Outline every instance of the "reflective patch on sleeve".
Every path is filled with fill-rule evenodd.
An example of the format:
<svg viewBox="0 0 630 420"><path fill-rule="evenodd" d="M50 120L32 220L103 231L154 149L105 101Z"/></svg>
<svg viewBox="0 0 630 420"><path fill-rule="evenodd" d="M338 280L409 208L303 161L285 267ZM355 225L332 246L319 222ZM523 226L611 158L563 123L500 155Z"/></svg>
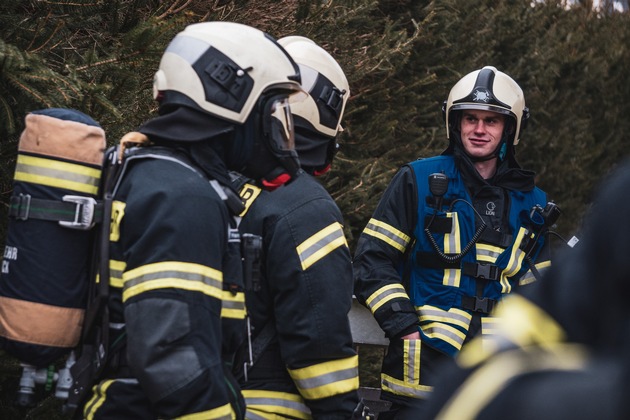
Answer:
<svg viewBox="0 0 630 420"><path fill-rule="evenodd" d="M290 375L294 381L301 395L305 398L311 400L320 399L334 396L357 390L359 386L358 365L358 357L357 355L348 358L325 362L298 369L287 369Z"/></svg>
<svg viewBox="0 0 630 420"><path fill-rule="evenodd" d="M363 232L364 234L372 236L381 240L403 253L404 253L411 239L409 236L390 225L372 218L369 221Z"/></svg>
<svg viewBox="0 0 630 420"><path fill-rule="evenodd" d="M223 275L222 271L198 264L181 262L167 261L142 266L124 273L123 278L124 287L123 292L123 302L132 297L145 292L161 289L172 288L199 292L221 300L223 291L222 289Z"/></svg>
<svg viewBox="0 0 630 420"><path fill-rule="evenodd" d="M341 223L335 222L316 233L296 247L296 250L300 259L303 271L307 269L312 265L339 247L348 245L347 244Z"/></svg>
<svg viewBox="0 0 630 420"><path fill-rule="evenodd" d="M385 286L379 289L371 295L369 297L366 301L366 304L369 308L373 315L380 307L396 298L401 298L409 300L409 297L403 286L397 283Z"/></svg>

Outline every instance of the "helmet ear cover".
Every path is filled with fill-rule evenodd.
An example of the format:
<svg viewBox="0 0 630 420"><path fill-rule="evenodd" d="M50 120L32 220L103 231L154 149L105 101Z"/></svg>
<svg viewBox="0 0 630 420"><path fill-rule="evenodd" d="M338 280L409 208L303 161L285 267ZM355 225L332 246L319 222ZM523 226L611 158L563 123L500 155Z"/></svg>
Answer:
<svg viewBox="0 0 630 420"><path fill-rule="evenodd" d="M528 122L530 118L530 112L528 107L524 107L522 116L521 121L521 125L520 129L521 131L525 130L528 125Z"/></svg>

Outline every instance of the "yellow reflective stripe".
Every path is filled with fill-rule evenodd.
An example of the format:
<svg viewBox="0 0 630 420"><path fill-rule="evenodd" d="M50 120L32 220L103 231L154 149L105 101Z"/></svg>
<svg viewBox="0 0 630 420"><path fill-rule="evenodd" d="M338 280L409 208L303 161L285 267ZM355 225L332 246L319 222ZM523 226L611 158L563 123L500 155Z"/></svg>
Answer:
<svg viewBox="0 0 630 420"><path fill-rule="evenodd" d="M531 270L528 270L520 280L519 278L519 285L524 285L532 283L537 280ZM535 266L541 276L551 267L551 261L548 260L535 264Z"/></svg>
<svg viewBox="0 0 630 420"><path fill-rule="evenodd" d="M448 213L447 211L446 216L448 218L452 218L451 232L444 235L444 252L447 254L456 254L461 252L461 246L460 229L458 219L458 214L455 212Z"/></svg>
<svg viewBox="0 0 630 420"><path fill-rule="evenodd" d="M245 300L245 296L244 292L238 292L234 295L231 291L227 291L223 290L222 302L221 317L225 318L238 319L245 319L246 315Z"/></svg>
<svg viewBox="0 0 630 420"><path fill-rule="evenodd" d="M109 265L110 275L110 279L109 284L113 287L120 288L122 289L124 285L123 282L123 274L125 270L126 266L126 262L114 260L110 260Z"/></svg>
<svg viewBox="0 0 630 420"><path fill-rule="evenodd" d="M230 404L226 404L224 405L210 410L184 415L174 419L181 420L230 420L234 417L232 415L233 413Z"/></svg>
<svg viewBox="0 0 630 420"><path fill-rule="evenodd" d="M342 225L337 221L313 235L295 248L300 259L303 271L342 245L347 247L347 244Z"/></svg>
<svg viewBox="0 0 630 420"><path fill-rule="evenodd" d="M425 335L429 337L441 340L449 344L458 350L460 350L467 335L456 328L449 325L437 322L431 322L420 327Z"/></svg>
<svg viewBox="0 0 630 420"><path fill-rule="evenodd" d="M432 322L449 323L458 326L467 330L470 324L472 317L472 315L465 311L456 308L452 308L446 311L436 307L428 305L424 305L416 308L420 314L419 318L421 322Z"/></svg>
<svg viewBox="0 0 630 420"><path fill-rule="evenodd" d="M442 281L443 285L454 287L459 287L461 280L461 269L455 268L445 268Z"/></svg>
<svg viewBox="0 0 630 420"><path fill-rule="evenodd" d="M403 381L382 373L381 376L381 386L382 390L396 395L400 395L409 397L425 399L428 398L433 390L432 386L413 384Z"/></svg>
<svg viewBox="0 0 630 420"><path fill-rule="evenodd" d="M390 301L396 298L403 298L409 300L409 298L405 290L401 284L390 284L379 289L375 292L366 300L366 304L370 309L372 313L375 313L381 306Z"/></svg>
<svg viewBox="0 0 630 420"><path fill-rule="evenodd" d="M302 419L306 420L311 418L311 412L304 402L303 398L299 394L295 394L273 391L243 389L242 394L245 399L247 408L246 419L276 419L280 416L297 419Z"/></svg>
<svg viewBox="0 0 630 420"><path fill-rule="evenodd" d="M523 352L519 349L506 351L496 355L472 374L462 385L436 416L436 420L469 420L478 419L484 408L512 382L514 378L527 373L553 370L558 371L570 371L583 369L588 360L588 353L582 346L573 344L565 344L546 351L533 351Z"/></svg>
<svg viewBox="0 0 630 420"><path fill-rule="evenodd" d="M307 399L318 399L325 398L357 390L359 386L358 367L358 355L347 358L325 362L298 369L288 369L289 373L302 396Z"/></svg>
<svg viewBox="0 0 630 420"><path fill-rule="evenodd" d="M501 324L501 319L494 316L490 316L486 317L481 317L481 324L482 326L481 331L483 335L493 335L497 334L500 330Z"/></svg>
<svg viewBox="0 0 630 420"><path fill-rule="evenodd" d="M69 163L56 160L23 155L19 153L17 161L14 180L19 181L66 189L89 194L96 195L98 191L99 180L101 175L101 170L78 164Z"/></svg>
<svg viewBox="0 0 630 420"><path fill-rule="evenodd" d="M110 236L109 240L112 242L117 242L120 238L120 225L125 214L126 203L121 201L116 200L112 202L112 210L110 228Z"/></svg>
<svg viewBox="0 0 630 420"><path fill-rule="evenodd" d="M511 293L511 286L507 278L513 276L520 270L525 254L520 248L520 245L523 239L526 234L532 236L525 228L520 228L515 241L512 247L510 258L506 266L505 270L501 273L500 282L502 286L502 293Z"/></svg>
<svg viewBox="0 0 630 420"><path fill-rule="evenodd" d="M362 233L372 236L381 240L400 251L404 253L411 239L409 236L390 225L372 218L371 218Z"/></svg>
<svg viewBox="0 0 630 420"><path fill-rule="evenodd" d="M417 339L411 340L403 340L404 344L404 368L403 377L405 381L414 384L419 384L420 378L420 371L421 365L420 361L421 349L421 341Z"/></svg>
<svg viewBox="0 0 630 420"><path fill-rule="evenodd" d="M566 340L565 332L556 321L540 308L519 294L510 294L503 299L494 311L493 318L500 320L495 324L503 340L510 342L521 348L535 346L546 348ZM483 335L470 341L458 355L458 364L465 368L476 366L494 356L498 350L496 340L484 339Z"/></svg>
<svg viewBox="0 0 630 420"><path fill-rule="evenodd" d="M533 344L544 345L560 342L565 340L565 333L561 326L550 316L539 307L520 295L513 294L506 297L496 311L496 316L501 318L502 332L509 339L520 346L525 346Z"/></svg>
<svg viewBox="0 0 630 420"><path fill-rule="evenodd" d="M84 416L86 420L93 420L96 412L103 404L105 402L107 389L116 381L114 380L106 380L98 384L93 387L93 395L84 408Z"/></svg>
<svg viewBox="0 0 630 420"><path fill-rule="evenodd" d="M123 293L123 302L132 297L144 292L166 288L174 288L200 292L212 297L220 299L222 295L223 272L200 264L168 261L145 265L123 273L124 288Z"/></svg>
<svg viewBox="0 0 630 420"><path fill-rule="evenodd" d="M505 249L487 244L476 243L476 255L477 261L482 262L495 263L498 257Z"/></svg>

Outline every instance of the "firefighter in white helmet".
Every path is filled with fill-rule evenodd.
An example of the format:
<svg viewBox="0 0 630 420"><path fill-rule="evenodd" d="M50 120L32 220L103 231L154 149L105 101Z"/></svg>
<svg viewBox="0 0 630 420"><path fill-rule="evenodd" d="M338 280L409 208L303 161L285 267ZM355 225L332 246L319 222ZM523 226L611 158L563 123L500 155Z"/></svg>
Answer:
<svg viewBox="0 0 630 420"><path fill-rule="evenodd" d="M282 47L270 36L249 26L227 22L206 22L188 26L173 39L165 51L154 79L154 92L159 105L159 116L145 123L132 138L133 142L148 145L132 149L124 155L123 175L115 188L110 243L109 348L111 355L90 400L85 404L84 416L91 419L132 418L138 419L185 418L221 419L244 418L244 408L236 385L223 368L222 354L227 352L225 342L238 342L239 332L221 330L221 315L228 313L232 319L244 319L244 295L238 233L234 216L242 211L242 203L232 189L228 170L239 170L255 179L276 184L295 176L299 168L294 146L293 125L288 103L291 95L301 91L298 67Z"/></svg>
<svg viewBox="0 0 630 420"><path fill-rule="evenodd" d="M391 410L378 418L413 418L416 407L431 395L435 379L441 375L439 367L442 360L455 356L472 336L492 333L494 309L504 296L519 286L532 281L550 265L545 242L545 231L549 226L538 220L548 207L546 194L535 186L534 172L521 169L515 159L514 150L529 115L521 88L511 77L490 65L466 75L453 86L443 108L449 144L441 156L417 160L403 166L391 182L359 239L354 261L355 293L360 301L370 309L391 342L381 372L382 398L392 403ZM555 215L557 210L551 202L549 212Z"/></svg>
<svg viewBox="0 0 630 420"><path fill-rule="evenodd" d="M238 376L247 405L247 417L252 419L303 418L350 419L358 403L358 359L352 345L352 338L347 315L351 305L352 285L351 255L344 235L342 215L332 198L314 177L324 173L329 169L337 148L337 138L345 106L350 93L347 79L339 65L330 54L311 40L300 36L289 36L278 40L299 65L303 88L309 97L291 105L296 135L296 146L303 172L295 179L271 193L263 185L242 177L234 176L247 207L240 225L241 232L260 235L263 246L258 285L247 291L247 306L252 327L251 354L246 347L241 356L243 370Z"/></svg>

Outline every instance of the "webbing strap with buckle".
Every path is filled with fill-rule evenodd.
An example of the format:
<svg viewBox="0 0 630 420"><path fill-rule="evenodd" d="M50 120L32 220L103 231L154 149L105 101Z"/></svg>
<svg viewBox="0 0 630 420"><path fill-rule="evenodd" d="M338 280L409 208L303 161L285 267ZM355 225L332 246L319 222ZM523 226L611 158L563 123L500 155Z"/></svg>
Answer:
<svg viewBox="0 0 630 420"><path fill-rule="evenodd" d="M93 198L84 196L68 195L64 196L61 201L34 198L29 194L19 194L11 197L10 201L9 216L19 220L37 219L42 220L57 221L62 226L74 229L83 230L88 230L103 219L102 208L102 203L98 202Z"/></svg>
<svg viewBox="0 0 630 420"><path fill-rule="evenodd" d="M462 274L472 277L482 279L492 280L496 281L500 279L501 270L498 266L491 264L476 263L466 262L462 262Z"/></svg>
<svg viewBox="0 0 630 420"><path fill-rule="evenodd" d="M489 298L484 298L473 296L463 296L461 306L462 308L470 311L483 313L488 314L492 311L498 302L499 301Z"/></svg>

